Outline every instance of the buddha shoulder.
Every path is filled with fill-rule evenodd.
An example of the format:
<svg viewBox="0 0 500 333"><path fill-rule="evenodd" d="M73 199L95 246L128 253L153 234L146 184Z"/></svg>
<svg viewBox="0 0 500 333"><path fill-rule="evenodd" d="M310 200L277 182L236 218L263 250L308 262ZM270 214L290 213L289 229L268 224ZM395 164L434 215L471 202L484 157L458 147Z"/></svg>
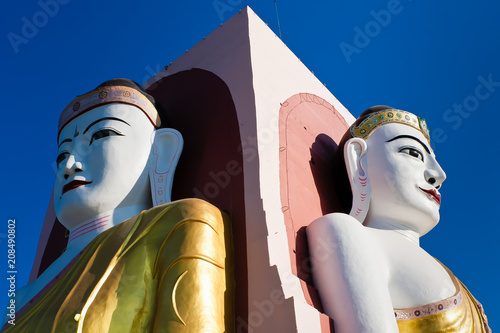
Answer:
<svg viewBox="0 0 500 333"><path fill-rule="evenodd" d="M334 237L339 239L348 236L358 236L366 233L365 229L362 224L350 215L342 213L331 213L321 217L312 222L307 228L308 237L314 235L325 237L330 234Z"/></svg>
<svg viewBox="0 0 500 333"><path fill-rule="evenodd" d="M186 223L197 222L207 225L218 234L223 234L224 231L223 214L218 208L203 200L195 198L183 199L157 206L143 212L134 218L137 225L137 231L145 231L154 227L156 232L163 230L163 232L169 232L177 228Z"/></svg>

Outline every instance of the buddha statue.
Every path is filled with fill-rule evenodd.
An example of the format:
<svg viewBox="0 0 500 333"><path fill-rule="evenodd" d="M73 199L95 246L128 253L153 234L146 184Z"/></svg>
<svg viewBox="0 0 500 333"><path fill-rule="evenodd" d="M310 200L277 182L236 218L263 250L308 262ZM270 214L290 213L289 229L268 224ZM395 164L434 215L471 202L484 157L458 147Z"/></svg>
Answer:
<svg viewBox="0 0 500 333"><path fill-rule="evenodd" d="M19 290L16 296L17 311L15 325L4 324L2 332L216 332L231 331L233 323L232 304L232 271L230 227L227 217L218 209L205 201L197 199L185 199L172 202L170 196L175 168L183 147L183 139L178 131L165 127L166 119L152 97L133 81L122 79L114 79L105 82L87 94L79 96L68 105L60 116L58 131L57 173L54 188L54 202L57 218L69 231L66 251L32 283Z"/></svg>
<svg viewBox="0 0 500 333"><path fill-rule="evenodd" d="M306 229L312 265L312 273L325 313L333 319L336 333L382 332L490 332L482 307L460 281L444 266L420 247L419 238L436 226L440 217L441 196L439 192L446 175L439 164L431 147L429 133L425 121L411 113L384 106L377 106L364 111L345 134L339 145L337 153L336 184L339 198L343 200L344 211L325 215L312 222Z"/></svg>

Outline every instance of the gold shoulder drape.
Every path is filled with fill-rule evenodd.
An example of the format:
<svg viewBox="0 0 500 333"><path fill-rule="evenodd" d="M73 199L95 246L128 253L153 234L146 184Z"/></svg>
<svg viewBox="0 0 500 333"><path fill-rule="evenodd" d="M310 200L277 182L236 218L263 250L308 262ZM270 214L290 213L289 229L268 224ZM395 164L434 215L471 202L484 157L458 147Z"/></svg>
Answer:
<svg viewBox="0 0 500 333"><path fill-rule="evenodd" d="M88 333L109 332L233 332L233 268L229 220L216 208L200 199L185 199L153 208L125 221L101 234L89 244L76 260L18 314L14 326L5 324L3 332L82 332Z"/></svg>
<svg viewBox="0 0 500 333"><path fill-rule="evenodd" d="M397 322L400 333L413 333L417 332L434 333L442 332L453 333L490 333L491 331L487 323L487 319L481 304L477 301L463 284L443 265L446 270L454 282L457 291L454 296L442 301L411 309L396 310L397 316L406 317L406 320L398 320Z"/></svg>

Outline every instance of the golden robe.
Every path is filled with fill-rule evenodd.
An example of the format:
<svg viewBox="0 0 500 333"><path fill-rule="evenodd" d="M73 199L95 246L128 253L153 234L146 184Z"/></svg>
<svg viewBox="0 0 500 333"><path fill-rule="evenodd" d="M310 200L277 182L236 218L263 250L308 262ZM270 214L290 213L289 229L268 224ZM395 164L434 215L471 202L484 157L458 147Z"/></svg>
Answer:
<svg viewBox="0 0 500 333"><path fill-rule="evenodd" d="M447 333L487 333L491 332L482 306L472 295L468 290L447 268L443 266L451 277L456 289L455 295L441 301L414 308L406 309L395 309L395 315L400 333L413 333L417 332L428 333L446 332Z"/></svg>
<svg viewBox="0 0 500 333"><path fill-rule="evenodd" d="M6 323L2 332L86 332L90 333L109 332L231 332L233 328L232 300L233 296L231 252L225 249L231 244L229 224L218 209L208 203L198 199L186 199L152 208L105 231L98 236L59 274L37 295L16 314L15 326Z"/></svg>

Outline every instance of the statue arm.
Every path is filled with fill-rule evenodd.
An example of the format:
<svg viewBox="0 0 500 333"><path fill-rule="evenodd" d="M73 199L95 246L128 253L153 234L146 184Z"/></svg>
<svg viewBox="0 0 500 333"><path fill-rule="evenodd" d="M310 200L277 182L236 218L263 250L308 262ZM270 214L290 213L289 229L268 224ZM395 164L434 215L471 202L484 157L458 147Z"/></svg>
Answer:
<svg viewBox="0 0 500 333"><path fill-rule="evenodd" d="M232 309L231 295L232 291L228 286L226 272L232 266L227 267L226 256L225 221L217 208L203 201L189 199L188 202L180 203L177 208L182 216L166 239L159 254L157 269L155 273L158 277L158 286L154 319L154 332L222 332L232 329L227 327L226 321Z"/></svg>
<svg viewBox="0 0 500 333"><path fill-rule="evenodd" d="M312 222L307 228L307 235L312 263L314 283L319 292L325 313L334 320L335 330L338 333L377 332L398 332L397 324L395 319L388 287L388 271L387 266L378 254L377 245L360 223L349 215L338 213L326 215Z"/></svg>

